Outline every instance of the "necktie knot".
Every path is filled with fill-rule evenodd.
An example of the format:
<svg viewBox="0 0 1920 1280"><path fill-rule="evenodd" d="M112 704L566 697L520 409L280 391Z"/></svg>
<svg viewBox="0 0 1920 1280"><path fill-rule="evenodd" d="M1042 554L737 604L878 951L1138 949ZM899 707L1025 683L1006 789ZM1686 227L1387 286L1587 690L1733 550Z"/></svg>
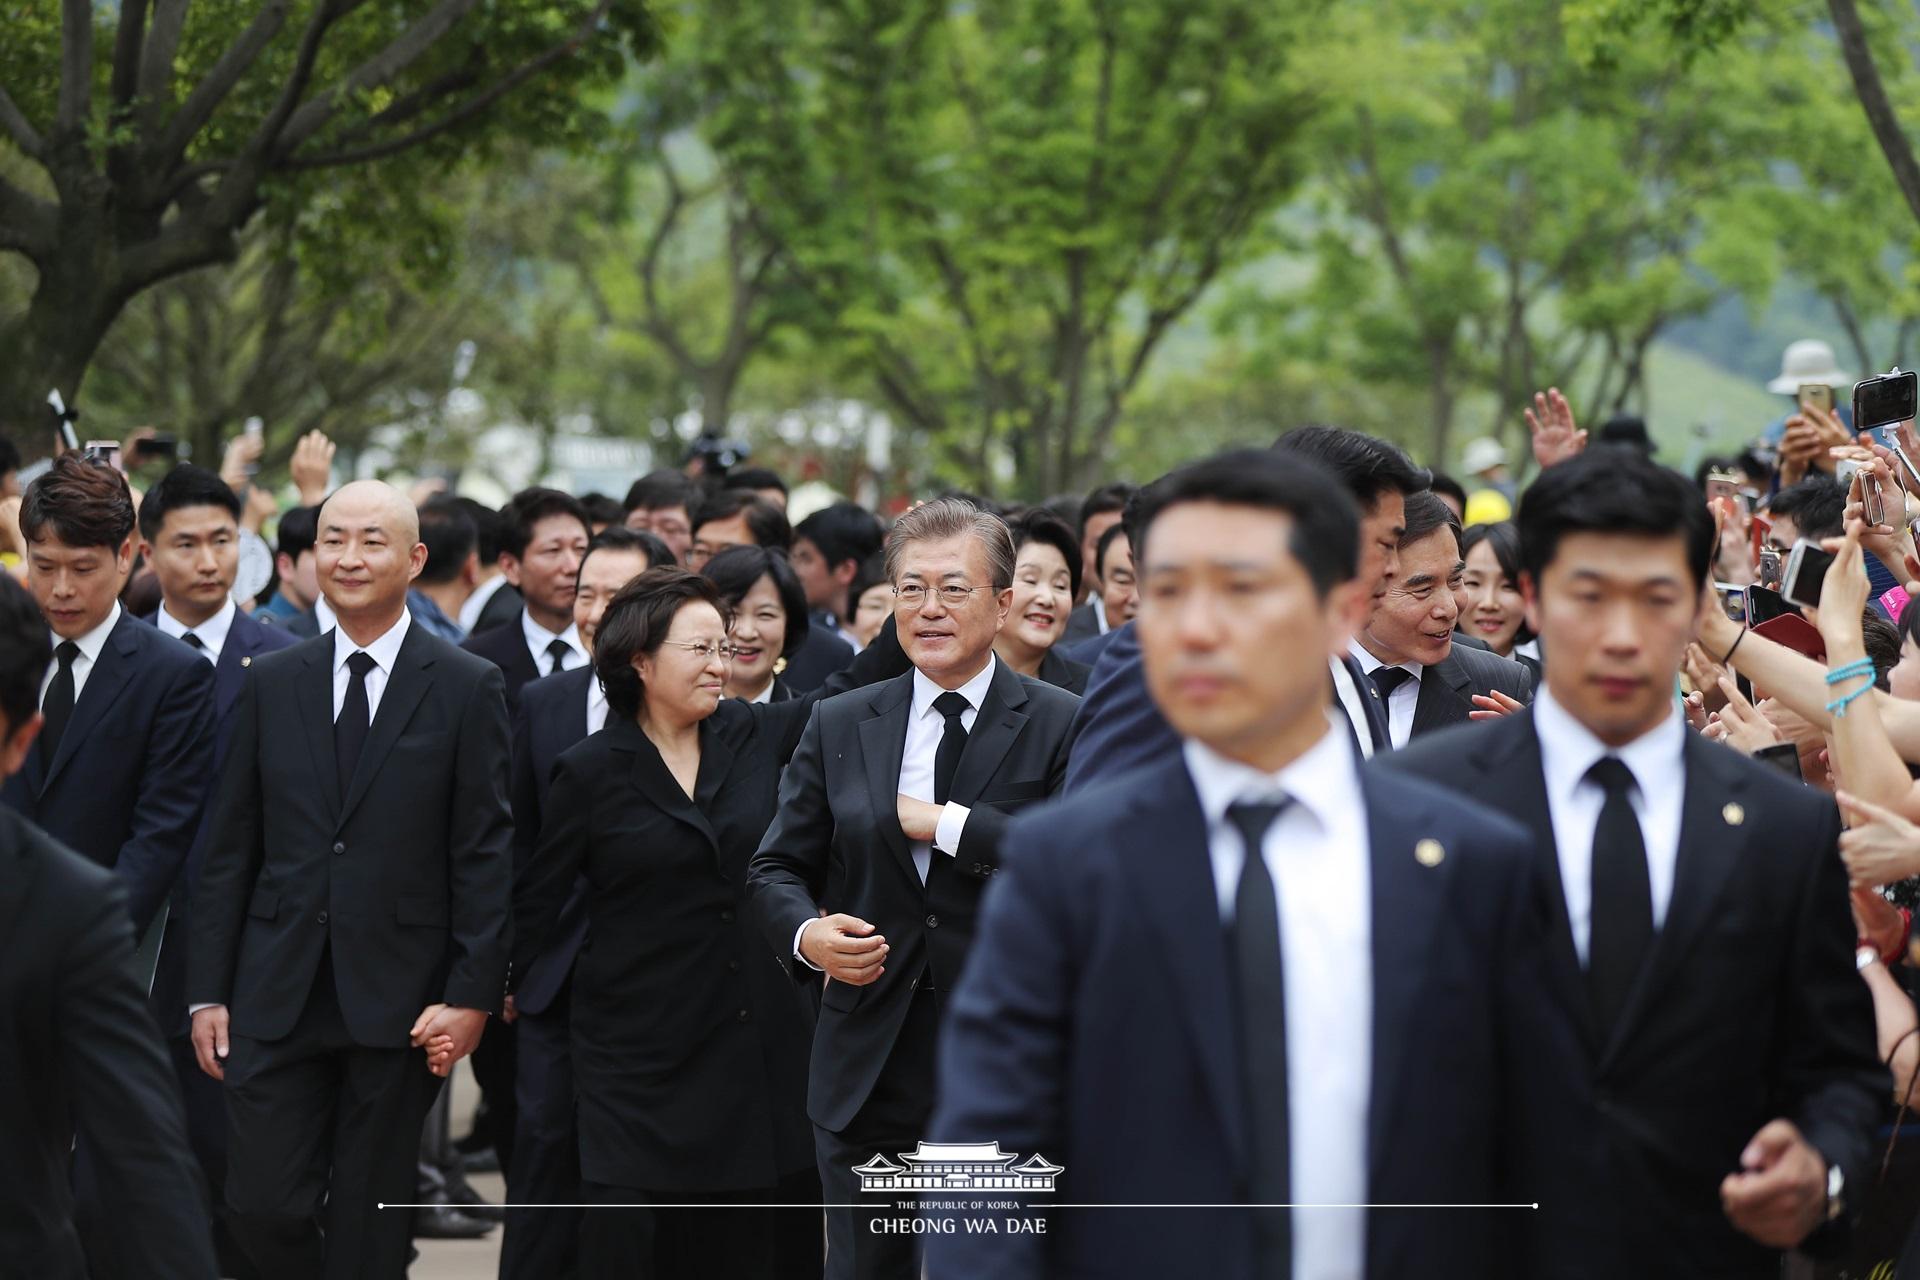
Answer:
<svg viewBox="0 0 1920 1280"><path fill-rule="evenodd" d="M190 631L183 634L181 638L183 643L198 651L204 650L205 646L203 641L194 632Z"/></svg>
<svg viewBox="0 0 1920 1280"><path fill-rule="evenodd" d="M1370 678L1382 699L1389 699L1394 691L1402 685L1414 679L1413 674L1402 667L1379 667L1370 672Z"/></svg>
<svg viewBox="0 0 1920 1280"><path fill-rule="evenodd" d="M65 670L70 670L80 651L76 642L67 639L55 648L55 655L61 668Z"/></svg>
<svg viewBox="0 0 1920 1280"><path fill-rule="evenodd" d="M568 661L572 653L572 648L565 640L556 638L545 648L551 659L549 674L554 674L566 669Z"/></svg>
<svg viewBox="0 0 1920 1280"><path fill-rule="evenodd" d="M366 651L356 651L347 658L347 666L355 678L362 680L376 667L375 660Z"/></svg>
<svg viewBox="0 0 1920 1280"><path fill-rule="evenodd" d="M1266 833L1276 819L1291 803L1291 797L1282 797L1273 800L1235 802L1227 809L1227 818L1239 832L1246 844L1250 856L1256 856L1262 845Z"/></svg>
<svg viewBox="0 0 1920 1280"><path fill-rule="evenodd" d="M939 695L933 702L933 708L949 721L958 718L971 708L971 704L961 693L949 691Z"/></svg>
<svg viewBox="0 0 1920 1280"><path fill-rule="evenodd" d="M1595 763L1586 775L1587 779L1600 786L1609 797L1626 794L1634 788L1636 781L1629 767L1617 757L1607 756Z"/></svg>

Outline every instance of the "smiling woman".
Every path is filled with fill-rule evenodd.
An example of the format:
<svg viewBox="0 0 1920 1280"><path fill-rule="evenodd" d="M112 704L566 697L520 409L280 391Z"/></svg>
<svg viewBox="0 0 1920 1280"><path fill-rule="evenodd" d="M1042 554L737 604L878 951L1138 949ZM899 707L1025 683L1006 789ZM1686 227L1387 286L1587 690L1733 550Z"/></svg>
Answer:
<svg viewBox="0 0 1920 1280"><path fill-rule="evenodd" d="M993 643L996 655L1019 673L1035 677L1078 694L1083 693L1090 668L1055 651L1065 632L1082 575L1080 545L1067 525L1049 512L1037 509L1010 522L1016 553L1012 601L1007 620Z"/></svg>
<svg viewBox="0 0 1920 1280"><path fill-rule="evenodd" d="M810 625L803 586L784 553L757 546L734 546L713 556L700 572L715 585L733 616L730 637L735 649L726 684L726 696L751 702L784 701L794 696L777 674L782 659L793 653L806 638Z"/></svg>

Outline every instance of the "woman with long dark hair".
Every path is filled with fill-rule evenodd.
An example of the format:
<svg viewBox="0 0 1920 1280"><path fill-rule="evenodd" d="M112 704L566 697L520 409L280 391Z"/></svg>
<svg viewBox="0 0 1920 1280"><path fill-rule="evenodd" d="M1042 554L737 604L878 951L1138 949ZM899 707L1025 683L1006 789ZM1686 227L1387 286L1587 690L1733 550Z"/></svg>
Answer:
<svg viewBox="0 0 1920 1280"><path fill-rule="evenodd" d="M1525 618L1525 603L1519 587L1519 536L1516 524L1505 522L1477 525L1466 529L1460 543L1465 568L1461 583L1467 599L1460 611L1457 630L1485 642L1493 653L1520 661L1531 668L1537 685L1542 673L1539 648Z"/></svg>

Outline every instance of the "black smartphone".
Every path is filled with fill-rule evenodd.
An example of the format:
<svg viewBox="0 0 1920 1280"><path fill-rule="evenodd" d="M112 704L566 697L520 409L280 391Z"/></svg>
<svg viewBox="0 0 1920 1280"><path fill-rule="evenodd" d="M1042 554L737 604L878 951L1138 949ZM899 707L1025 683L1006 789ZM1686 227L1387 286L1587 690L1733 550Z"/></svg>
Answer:
<svg viewBox="0 0 1920 1280"><path fill-rule="evenodd" d="M170 434L158 434L136 442L136 461L154 457L176 457L178 450L178 438Z"/></svg>
<svg viewBox="0 0 1920 1280"><path fill-rule="evenodd" d="M1875 376L1857 384L1853 392L1853 427L1856 434L1891 424L1912 420L1920 403L1920 379L1914 372L1902 372L1896 368L1887 374Z"/></svg>
<svg viewBox="0 0 1920 1280"><path fill-rule="evenodd" d="M1782 595L1787 602L1804 607L1818 607L1825 574L1834 559L1833 553L1828 552L1812 541L1803 539L1795 543L1789 556L1783 576Z"/></svg>
<svg viewBox="0 0 1920 1280"><path fill-rule="evenodd" d="M1752 759L1770 765L1789 775L1797 781L1802 779L1802 773L1797 746L1790 742L1770 744L1753 752Z"/></svg>
<svg viewBox="0 0 1920 1280"><path fill-rule="evenodd" d="M1746 587L1745 619L1750 625L1757 626L1773 619L1795 611L1790 603L1777 591L1762 585Z"/></svg>

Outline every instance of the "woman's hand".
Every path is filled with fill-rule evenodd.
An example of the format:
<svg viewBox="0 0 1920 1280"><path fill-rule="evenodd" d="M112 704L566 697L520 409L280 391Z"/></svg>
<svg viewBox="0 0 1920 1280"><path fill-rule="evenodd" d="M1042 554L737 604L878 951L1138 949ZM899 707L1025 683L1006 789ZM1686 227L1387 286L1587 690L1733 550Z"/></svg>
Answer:
<svg viewBox="0 0 1920 1280"><path fill-rule="evenodd" d="M1533 407L1524 410L1536 462L1542 470L1583 452L1587 443L1587 432L1578 428L1568 401L1556 386L1545 393L1536 393Z"/></svg>
<svg viewBox="0 0 1920 1280"><path fill-rule="evenodd" d="M1734 681L1725 674L1718 679L1719 691L1725 701L1725 707L1712 718L1711 723L1719 725L1723 732L1715 736L1736 749L1748 754L1787 741L1770 721L1755 708L1739 691Z"/></svg>
<svg viewBox="0 0 1920 1280"><path fill-rule="evenodd" d="M1683 656L1683 671L1692 689L1700 696L1702 709L1706 713L1719 712L1726 704L1727 700L1720 683L1730 675L1728 668L1714 659L1698 641L1689 644Z"/></svg>
<svg viewBox="0 0 1920 1280"><path fill-rule="evenodd" d="M1897 576L1903 573L1907 557L1915 548L1906 523L1903 490L1899 489L1887 460L1870 454L1863 469L1854 473L1850 482L1844 516L1846 522L1860 522L1862 526L1861 546ZM1870 526L1865 519L1864 486L1868 483L1876 484L1889 518ZM1897 501L1901 504L1896 512L1893 504Z"/></svg>
<svg viewBox="0 0 1920 1280"><path fill-rule="evenodd" d="M1836 792L1836 799L1853 824L1840 837L1841 855L1848 869L1850 882L1854 888L1875 888L1907 878L1920 872L1920 828L1899 815L1845 791Z"/></svg>
<svg viewBox="0 0 1920 1280"><path fill-rule="evenodd" d="M1865 527L1858 519L1847 522L1845 538L1838 540L1828 539L1825 544L1835 557L1824 575L1817 618L1819 630L1825 640L1829 654L1844 658L1864 648L1862 616L1866 608L1870 588L1861 547Z"/></svg>
<svg viewBox="0 0 1920 1280"><path fill-rule="evenodd" d="M1733 498L1723 497L1713 500L1718 529L1717 550L1715 560L1716 580L1737 586L1750 586L1757 580L1751 542L1752 516Z"/></svg>
<svg viewBox="0 0 1920 1280"><path fill-rule="evenodd" d="M1835 469L1830 451L1835 447L1855 445L1855 437L1835 412L1812 405L1802 405L1801 410L1803 418L1813 429L1818 446L1812 465L1830 473Z"/></svg>

